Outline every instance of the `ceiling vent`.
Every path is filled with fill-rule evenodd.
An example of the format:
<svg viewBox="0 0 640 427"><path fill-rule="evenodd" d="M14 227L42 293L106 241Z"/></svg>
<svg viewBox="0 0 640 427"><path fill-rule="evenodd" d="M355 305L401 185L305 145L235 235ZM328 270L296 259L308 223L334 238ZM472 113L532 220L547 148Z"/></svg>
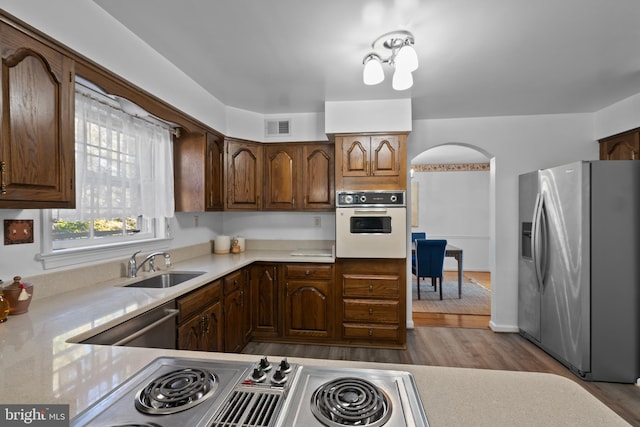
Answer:
<svg viewBox="0 0 640 427"><path fill-rule="evenodd" d="M265 136L267 137L286 136L290 136L290 119L285 119L283 120L265 120Z"/></svg>

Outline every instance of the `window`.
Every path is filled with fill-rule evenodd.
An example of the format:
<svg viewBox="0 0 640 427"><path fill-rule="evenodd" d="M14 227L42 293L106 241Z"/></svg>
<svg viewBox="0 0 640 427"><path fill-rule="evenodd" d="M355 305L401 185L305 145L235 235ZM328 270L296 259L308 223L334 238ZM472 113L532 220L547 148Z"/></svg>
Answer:
<svg viewBox="0 0 640 427"><path fill-rule="evenodd" d="M43 212L44 233L42 258L47 269L47 259L62 253L85 251L95 248L104 249L167 238L166 218L174 216L173 179L171 128L162 124L125 113L112 98L103 96L99 99L85 88L76 92L75 108L76 198L76 209L54 209Z"/></svg>

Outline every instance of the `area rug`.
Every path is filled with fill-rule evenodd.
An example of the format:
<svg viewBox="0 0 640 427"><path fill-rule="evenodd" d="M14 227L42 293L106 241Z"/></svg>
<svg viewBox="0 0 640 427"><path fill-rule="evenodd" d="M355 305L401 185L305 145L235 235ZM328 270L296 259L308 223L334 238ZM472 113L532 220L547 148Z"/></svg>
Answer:
<svg viewBox="0 0 640 427"><path fill-rule="evenodd" d="M462 298L458 300L458 285L457 280L445 280L443 284L443 300L439 300L439 289L437 292L433 291L430 279L421 279L421 299L417 300L417 282L414 276L412 283L412 311L417 312L455 314L490 315L490 291L478 283L469 281L464 281L462 285Z"/></svg>

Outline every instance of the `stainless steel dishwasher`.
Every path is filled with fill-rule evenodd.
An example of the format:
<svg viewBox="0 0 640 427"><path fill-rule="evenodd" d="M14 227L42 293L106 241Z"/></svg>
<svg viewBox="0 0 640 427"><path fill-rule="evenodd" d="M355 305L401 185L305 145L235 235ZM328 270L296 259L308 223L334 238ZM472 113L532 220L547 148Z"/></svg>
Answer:
<svg viewBox="0 0 640 427"><path fill-rule="evenodd" d="M157 348L176 349L176 335L178 310L175 301L171 301L124 322L81 342L85 344L116 345L123 346Z"/></svg>

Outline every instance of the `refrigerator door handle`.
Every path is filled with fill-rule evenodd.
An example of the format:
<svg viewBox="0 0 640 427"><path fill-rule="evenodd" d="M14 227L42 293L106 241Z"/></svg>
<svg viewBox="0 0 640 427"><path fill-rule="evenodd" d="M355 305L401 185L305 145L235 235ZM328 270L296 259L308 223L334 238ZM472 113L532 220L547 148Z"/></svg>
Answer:
<svg viewBox="0 0 640 427"><path fill-rule="evenodd" d="M540 259L542 256L540 242L541 237L540 233L542 209L542 197L540 193L537 193L534 207L532 228L531 247L532 258L534 266L534 274L539 293L542 292L542 269L540 263Z"/></svg>
<svg viewBox="0 0 640 427"><path fill-rule="evenodd" d="M545 285L545 279L547 275L548 261L548 243L549 239L548 230L548 224L547 209L544 196L541 196L540 209L540 255L539 259L540 271L540 281L541 291L544 291Z"/></svg>

